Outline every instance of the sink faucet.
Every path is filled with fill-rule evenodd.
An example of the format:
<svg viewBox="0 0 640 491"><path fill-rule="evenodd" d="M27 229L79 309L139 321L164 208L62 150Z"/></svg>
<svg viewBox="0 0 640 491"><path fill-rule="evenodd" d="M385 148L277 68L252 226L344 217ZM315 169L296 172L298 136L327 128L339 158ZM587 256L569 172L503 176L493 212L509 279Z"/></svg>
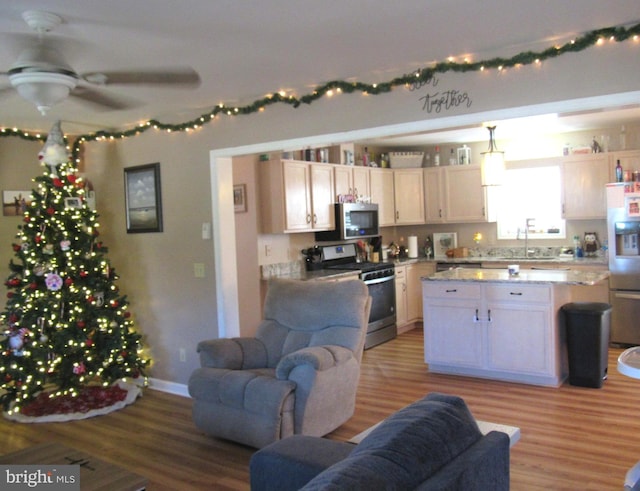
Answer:
<svg viewBox="0 0 640 491"><path fill-rule="evenodd" d="M524 238L525 242L524 247L524 257L526 258L530 257L530 253L535 252L530 250L529 251L528 240L529 240L528 235L529 229L534 226L535 218L526 218L524 230ZM518 226L516 240L520 240L520 234L522 229Z"/></svg>

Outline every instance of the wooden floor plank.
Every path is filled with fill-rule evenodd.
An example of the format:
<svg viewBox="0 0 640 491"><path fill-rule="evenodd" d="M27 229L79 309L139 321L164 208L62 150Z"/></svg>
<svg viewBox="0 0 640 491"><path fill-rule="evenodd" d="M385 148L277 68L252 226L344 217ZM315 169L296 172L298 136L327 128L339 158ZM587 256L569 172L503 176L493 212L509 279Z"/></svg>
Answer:
<svg viewBox="0 0 640 491"><path fill-rule="evenodd" d="M622 488L626 471L640 459L640 381L618 374L615 362L622 349L609 349L609 377L601 389L583 388L565 384L559 389L429 373L423 359L422 330L415 329L401 335L395 340L365 352L355 416L328 437L333 439L347 440L399 409L432 391L456 394L464 398L477 419L521 427L521 440L511 449L511 490L618 490ZM114 413L86 420L66 423L22 424L0 419L1 453L7 453L45 442L54 441L82 450L149 478L149 491L190 490L249 490L248 463L254 449L201 434L191 421L191 399L145 389L144 396L134 404Z"/></svg>

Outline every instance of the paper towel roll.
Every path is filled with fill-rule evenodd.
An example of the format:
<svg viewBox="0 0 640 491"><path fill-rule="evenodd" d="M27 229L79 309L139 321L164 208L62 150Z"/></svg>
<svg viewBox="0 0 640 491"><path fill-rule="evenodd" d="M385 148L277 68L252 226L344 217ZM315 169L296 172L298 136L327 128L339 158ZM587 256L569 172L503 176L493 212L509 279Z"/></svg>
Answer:
<svg viewBox="0 0 640 491"><path fill-rule="evenodd" d="M417 258L418 256L418 247L417 236L409 236L408 239L408 257L411 258Z"/></svg>

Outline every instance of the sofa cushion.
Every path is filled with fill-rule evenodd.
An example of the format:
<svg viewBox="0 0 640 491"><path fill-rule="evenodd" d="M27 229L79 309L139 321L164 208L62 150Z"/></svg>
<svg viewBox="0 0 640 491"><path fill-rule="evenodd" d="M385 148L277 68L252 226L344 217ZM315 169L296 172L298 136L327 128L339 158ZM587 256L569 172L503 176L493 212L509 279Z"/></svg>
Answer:
<svg viewBox="0 0 640 491"><path fill-rule="evenodd" d="M413 489L480 439L482 435L474 419L463 400L459 397L435 393L431 393L423 399L406 407L389 417L367 436L347 458L331 467L309 482L303 489L308 490Z"/></svg>

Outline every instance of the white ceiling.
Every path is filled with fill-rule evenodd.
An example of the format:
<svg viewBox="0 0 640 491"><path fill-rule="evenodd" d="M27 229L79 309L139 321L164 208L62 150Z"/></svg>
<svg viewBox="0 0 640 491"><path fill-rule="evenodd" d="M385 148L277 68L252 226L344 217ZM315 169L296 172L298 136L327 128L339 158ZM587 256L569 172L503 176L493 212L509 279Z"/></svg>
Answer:
<svg viewBox="0 0 640 491"><path fill-rule="evenodd" d="M200 74L203 83L195 89L113 86L104 90L135 99L141 105L133 110L104 111L70 98L54 108L43 118L32 105L11 91L0 93L0 126L48 132L53 119L63 119L65 132L77 133L107 129L125 129L152 118L176 125L208 112L218 103L245 105L278 90L294 91L298 95L309 93L314 86L333 80L357 80L370 83L383 82L448 57L468 54L477 59L517 54L528 49L539 49L598 28L640 23L640 1L636 0L411 0L392 1L386 0L184 0L180 2L149 0L5 0L0 3L0 73L8 70L33 34L22 19L23 10L45 10L60 15L65 22L48 35L61 47L68 63L79 73L116 69L129 70L190 65ZM461 132L432 135L433 141L474 141L486 139L486 132L474 138ZM607 117L638 119L637 108L597 116L598 125ZM567 128L589 125L593 118L563 118ZM0 75L0 89L9 85L8 77ZM501 137L506 137L506 128L501 126Z"/></svg>

